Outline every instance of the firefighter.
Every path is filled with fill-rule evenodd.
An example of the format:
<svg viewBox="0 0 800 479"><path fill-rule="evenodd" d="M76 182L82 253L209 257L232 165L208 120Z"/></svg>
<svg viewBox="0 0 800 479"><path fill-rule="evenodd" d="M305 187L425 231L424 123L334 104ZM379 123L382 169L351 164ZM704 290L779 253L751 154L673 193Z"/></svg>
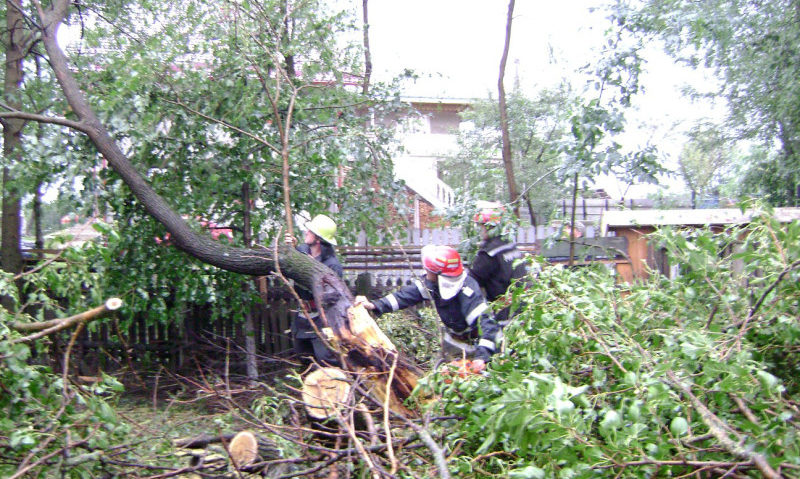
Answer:
<svg viewBox="0 0 800 479"><path fill-rule="evenodd" d="M308 316L304 315L302 309L298 311L291 328L293 343L295 351L304 360L314 357L318 362L324 365L339 366L340 362L337 354L327 346L317 333L322 331L324 327L320 314L313 300L313 295L305 289L298 288L297 292L301 299L305 300ZM343 269L336 255L333 247L337 244L335 239L336 223L326 215L320 214L305 224L304 243L295 247L299 251L309 255L335 272L339 277L343 277ZM286 243L293 245L298 241L292 236L287 234ZM316 327L312 326L311 320Z"/></svg>
<svg viewBox="0 0 800 479"><path fill-rule="evenodd" d="M433 302L445 330L442 347L446 357L471 358L473 370L483 370L485 364L496 351L501 340L501 330L494 318L477 283L467 273L463 266L459 253L450 246L428 245L421 250L421 259L425 274L421 280L417 279L410 284L394 292L372 302L362 296L356 297L356 304L363 304L367 310L372 310L378 315L406 308L428 300Z"/></svg>
<svg viewBox="0 0 800 479"><path fill-rule="evenodd" d="M503 299L510 285L515 281L526 277L527 269L524 261L520 261L524 254L517 249L516 243L504 240L501 236L500 225L504 209L501 203L495 202L478 202L479 211L473 218L474 222L478 224L482 241L478 252L470 265L469 272L484 291L488 301L493 302L499 299L509 303L496 313L497 323L504 328L519 311L519 307L512 314L511 309L510 299Z"/></svg>

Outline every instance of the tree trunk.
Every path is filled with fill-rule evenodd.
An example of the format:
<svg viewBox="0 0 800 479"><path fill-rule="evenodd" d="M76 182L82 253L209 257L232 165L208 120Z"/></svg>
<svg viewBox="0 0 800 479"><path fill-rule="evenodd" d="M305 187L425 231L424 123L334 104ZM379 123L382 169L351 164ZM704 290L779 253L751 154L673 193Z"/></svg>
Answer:
<svg viewBox="0 0 800 479"><path fill-rule="evenodd" d="M509 191L509 200L513 207L513 211L517 218L520 218L519 205L517 201L519 195L515 179L514 168L510 139L508 117L505 91L504 86L504 78L511 36L511 29L515 0L510 0L508 10L504 48L501 61L498 81L499 99L499 107L502 138L502 155Z"/></svg>
<svg viewBox="0 0 800 479"><path fill-rule="evenodd" d="M6 50L6 61L4 75L4 102L15 110L20 108L19 96L23 78L22 60L25 54L24 37L25 31L21 0L8 0L6 6L6 35L4 39ZM2 185L2 234L0 241L1 258L0 265L4 271L16 274L22 271L23 264L20 246L21 228L21 201L19 193L14 186L9 165L3 168ZM3 153L6 165L15 163L20 160L19 146L24 123L22 119L8 118L3 124ZM1 304L7 309L13 308L10 298L4 297Z"/></svg>
<svg viewBox="0 0 800 479"><path fill-rule="evenodd" d="M44 247L44 239L42 227L42 191L41 193L42 183L38 183L35 188L32 206L32 219L34 227L34 232L35 240L34 247L40 251L39 255L40 259L44 256L41 251Z"/></svg>
<svg viewBox="0 0 800 479"><path fill-rule="evenodd" d="M258 376L258 371L256 359L257 351L255 337L255 330L252 307L248 307L245 312L244 324L245 342L246 362L247 378L254 382ZM250 186L246 180L242 186L243 214L243 221L244 243L245 247L250 248L252 244L252 237L250 202ZM250 291L252 281L245 281L242 285L243 291L246 293Z"/></svg>
<svg viewBox="0 0 800 479"><path fill-rule="evenodd" d="M51 9L45 12L40 24L45 26L41 37L55 75L70 106L80 120L69 125L87 134L109 165L125 182L150 215L163 224L172 236L177 247L201 261L230 271L256 276L266 275L275 272L294 280L296 284L311 291L321 314L324 328L329 328L335 340L333 347L343 355L346 367L354 371L369 371L377 378L382 373L387 377L394 364L393 375L394 379L389 390L393 402L400 403L410 395L419 373L410 361L380 344L370 344L358 323L352 323L350 312L353 302L353 296L342 279L326 266L284 244L262 249L236 248L213 240L209 237L196 233L153 189L132 165L94 113L72 74L66 57L56 41L57 28L68 11L69 0L57 0Z"/></svg>
<svg viewBox="0 0 800 479"><path fill-rule="evenodd" d="M372 70L371 52L370 48L369 37L368 3L368 0L362 0L363 26L363 40L365 60L365 64L364 77L362 85L362 94L367 95L369 91L369 87Z"/></svg>

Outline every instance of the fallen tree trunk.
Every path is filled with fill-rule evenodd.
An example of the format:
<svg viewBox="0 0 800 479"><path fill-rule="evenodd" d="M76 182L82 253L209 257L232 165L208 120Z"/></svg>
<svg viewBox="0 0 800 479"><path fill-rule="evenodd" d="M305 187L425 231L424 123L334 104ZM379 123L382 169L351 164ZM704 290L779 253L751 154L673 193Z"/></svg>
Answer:
<svg viewBox="0 0 800 479"><path fill-rule="evenodd" d="M366 393L380 405L385 405L394 413L410 418L416 414L404 404L415 388L421 371L400 353L389 339L382 331L362 305L347 308L345 315L339 315L335 307L325 309L328 322L331 331L331 346L340 353L345 362L345 366L353 375L362 376L368 387ZM323 420L333 416L350 395L350 383L353 379L337 368L320 368L304 377L303 398L307 412L312 419Z"/></svg>

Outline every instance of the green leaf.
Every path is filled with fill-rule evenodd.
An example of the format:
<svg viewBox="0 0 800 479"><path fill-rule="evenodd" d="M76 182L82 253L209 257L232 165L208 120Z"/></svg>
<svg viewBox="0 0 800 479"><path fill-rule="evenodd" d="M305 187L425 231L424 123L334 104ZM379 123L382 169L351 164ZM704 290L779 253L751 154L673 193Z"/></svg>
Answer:
<svg viewBox="0 0 800 479"><path fill-rule="evenodd" d="M545 476L545 472L543 469L533 466L526 466L526 467L509 471L508 477L514 479L543 479Z"/></svg>

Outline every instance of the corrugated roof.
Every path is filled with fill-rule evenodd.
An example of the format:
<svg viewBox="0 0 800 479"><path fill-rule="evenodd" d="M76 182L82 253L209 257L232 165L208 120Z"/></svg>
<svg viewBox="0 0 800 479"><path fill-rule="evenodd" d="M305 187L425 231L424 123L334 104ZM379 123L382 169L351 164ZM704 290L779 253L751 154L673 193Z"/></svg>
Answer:
<svg viewBox="0 0 800 479"><path fill-rule="evenodd" d="M610 228L633 226L656 226L679 225L696 226L736 224L749 222L753 214L752 210L743 211L735 208L725 209L681 209L659 210L655 209L639 210L627 210L623 211L611 210L604 211L600 223L601 235L605 236ZM787 222L800 219L800 208L774 208L774 215L780 222Z"/></svg>

